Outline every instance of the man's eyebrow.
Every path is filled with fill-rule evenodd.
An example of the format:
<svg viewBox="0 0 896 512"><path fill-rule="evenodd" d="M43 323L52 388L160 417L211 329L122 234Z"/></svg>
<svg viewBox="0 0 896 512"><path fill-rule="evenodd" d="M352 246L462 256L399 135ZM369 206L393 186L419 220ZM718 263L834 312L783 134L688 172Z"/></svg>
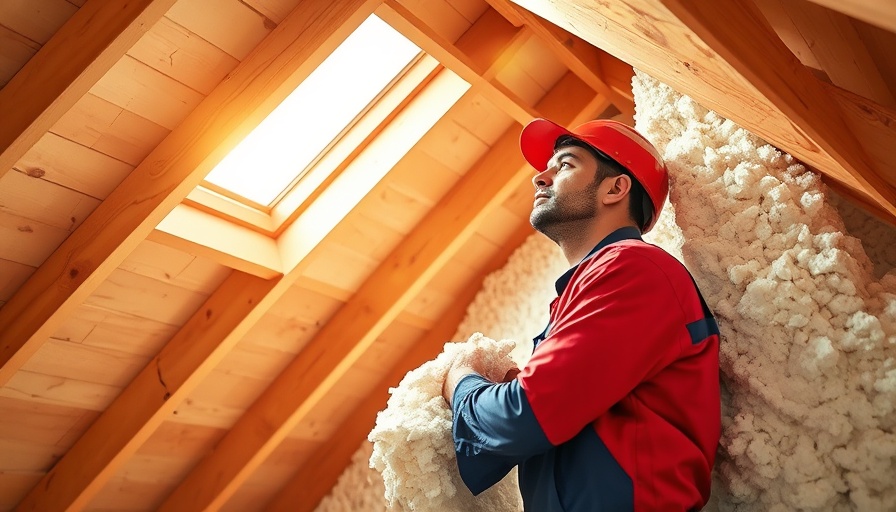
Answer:
<svg viewBox="0 0 896 512"><path fill-rule="evenodd" d="M566 158L572 158L578 160L580 159L576 154L569 150L563 149L556 151L551 160L558 161L562 160Z"/></svg>

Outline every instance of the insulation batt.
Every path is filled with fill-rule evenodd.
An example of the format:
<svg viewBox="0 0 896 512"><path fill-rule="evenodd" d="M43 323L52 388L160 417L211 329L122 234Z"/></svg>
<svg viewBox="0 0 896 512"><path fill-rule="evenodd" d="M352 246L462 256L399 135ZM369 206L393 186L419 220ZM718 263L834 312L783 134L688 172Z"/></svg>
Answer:
<svg viewBox="0 0 896 512"><path fill-rule="evenodd" d="M761 140L639 72L634 82L638 127L663 153L673 178L670 204L646 240L661 246L687 264L715 312L722 331L723 432L709 511L856 510L896 510L896 273L896 230L830 194L815 176ZM464 339L477 330L493 338L527 340L512 353L521 365L531 348L529 339L544 328L555 279L567 268L561 253L550 241L535 233L511 257L506 266L488 277L453 339ZM354 474L352 485L337 484L328 500L340 494L369 494L371 507L348 507L341 510L386 511L382 479L366 465L371 443L365 441L347 474Z"/></svg>
<svg viewBox="0 0 896 512"><path fill-rule="evenodd" d="M390 507L413 511L501 512L520 510L521 504L515 478L506 478L475 498L464 485L457 470L452 433L452 413L442 395L442 386L452 362L460 353L478 351L489 374L484 377L499 381L508 370L516 365L508 358L516 343L509 340L495 341L476 332L466 343L447 343L442 353L433 360L408 373L396 388L392 388L386 409L378 414L375 426L367 438L374 444L370 465L382 474L385 487L385 497Z"/></svg>

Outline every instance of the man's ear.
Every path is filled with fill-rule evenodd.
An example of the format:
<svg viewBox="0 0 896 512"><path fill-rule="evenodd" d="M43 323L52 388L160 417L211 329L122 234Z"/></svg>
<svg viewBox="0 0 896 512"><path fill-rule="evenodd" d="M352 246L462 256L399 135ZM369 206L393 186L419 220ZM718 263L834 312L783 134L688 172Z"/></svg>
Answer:
<svg viewBox="0 0 896 512"><path fill-rule="evenodd" d="M620 175L606 179L605 182L609 187L603 197L603 203L607 205L618 203L627 197L631 189L632 183L630 177L624 174L620 174Z"/></svg>

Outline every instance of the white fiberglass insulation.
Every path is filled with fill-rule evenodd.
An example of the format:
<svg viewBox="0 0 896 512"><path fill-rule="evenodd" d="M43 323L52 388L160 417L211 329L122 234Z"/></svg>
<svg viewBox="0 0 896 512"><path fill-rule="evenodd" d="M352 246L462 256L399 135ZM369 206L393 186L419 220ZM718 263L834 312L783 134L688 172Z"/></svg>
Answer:
<svg viewBox="0 0 896 512"><path fill-rule="evenodd" d="M476 333L467 342L446 344L444 351L435 359L408 373L392 393L385 410L380 412L368 439L374 443L370 463L383 477L387 504L400 510L460 512L496 512L520 510L521 501L515 479L507 478L475 497L465 487L457 470L451 433L452 413L442 396L443 382L452 362L459 353L477 351L485 356L481 360L487 371L486 378L497 381L515 364L507 357L516 345L512 340L496 341Z"/></svg>
<svg viewBox="0 0 896 512"><path fill-rule="evenodd" d="M767 511L896 510L896 270L896 231L829 194L817 176L734 124L640 73L634 79L637 126L662 152L672 175L671 204L648 239L684 259L718 318L723 337L720 358L723 387L723 430L709 510ZM454 339L463 339L478 330L495 339L507 338L528 341L543 328L554 281L566 266L555 246L535 234L516 252L505 267L488 278ZM340 494L371 493L374 506L352 510L385 510L383 481L367 475L362 456L346 472L353 480L342 479L320 509Z"/></svg>

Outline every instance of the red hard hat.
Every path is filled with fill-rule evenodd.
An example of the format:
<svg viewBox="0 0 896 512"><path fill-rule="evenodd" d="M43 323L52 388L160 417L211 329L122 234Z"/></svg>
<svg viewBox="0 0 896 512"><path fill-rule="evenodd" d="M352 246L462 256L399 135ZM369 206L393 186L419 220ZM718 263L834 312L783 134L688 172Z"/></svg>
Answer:
<svg viewBox="0 0 896 512"><path fill-rule="evenodd" d="M544 119L535 119L523 128L520 138L520 145L523 156L539 172L545 170L554 153L555 144L559 137L568 135L587 143L604 156L616 162L629 171L645 190L653 206L653 214L651 220L642 232L647 233L654 225L668 196L669 188L668 172L660 154L649 141L628 125L613 120L603 119L590 121L570 130Z"/></svg>

